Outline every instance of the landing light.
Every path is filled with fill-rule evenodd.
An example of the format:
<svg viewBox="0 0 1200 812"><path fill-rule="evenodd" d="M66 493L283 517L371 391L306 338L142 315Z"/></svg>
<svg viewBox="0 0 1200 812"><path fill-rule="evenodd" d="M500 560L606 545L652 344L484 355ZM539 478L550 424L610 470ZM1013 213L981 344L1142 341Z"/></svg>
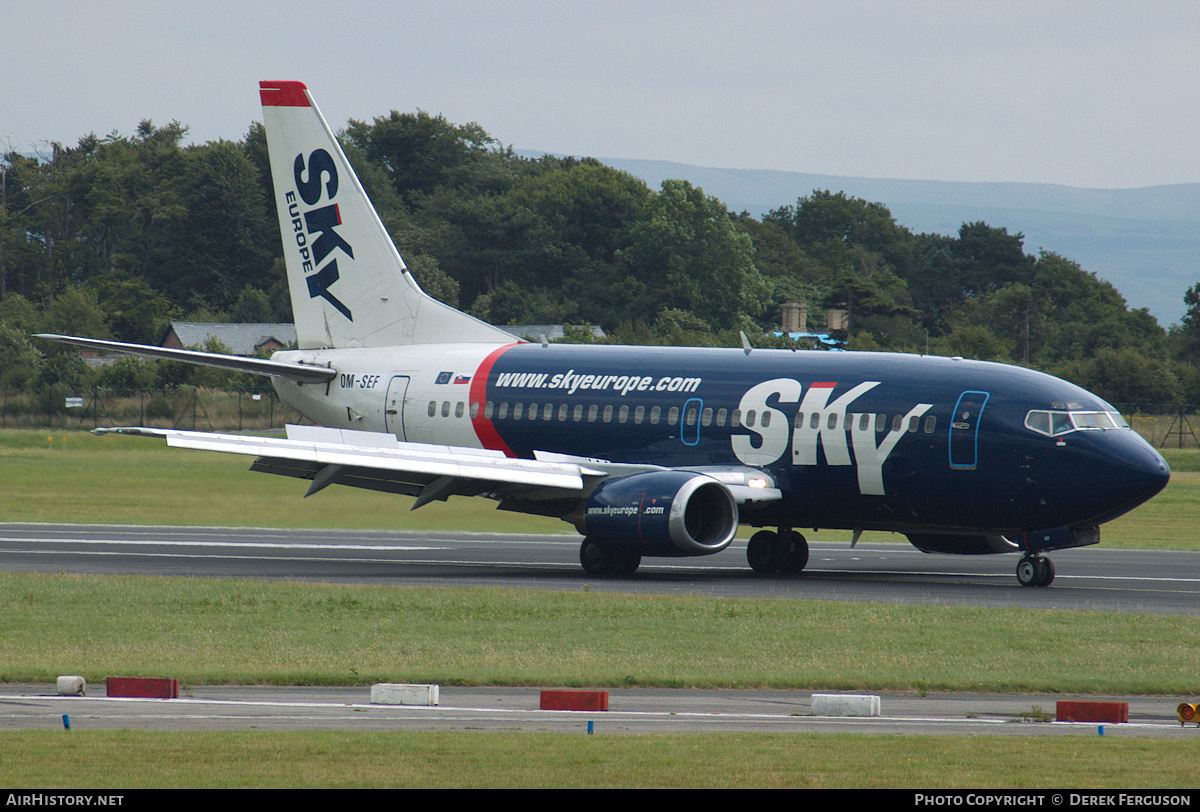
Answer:
<svg viewBox="0 0 1200 812"><path fill-rule="evenodd" d="M763 478L752 478L748 480L747 485L752 488L764 488L768 487L768 481Z"/></svg>

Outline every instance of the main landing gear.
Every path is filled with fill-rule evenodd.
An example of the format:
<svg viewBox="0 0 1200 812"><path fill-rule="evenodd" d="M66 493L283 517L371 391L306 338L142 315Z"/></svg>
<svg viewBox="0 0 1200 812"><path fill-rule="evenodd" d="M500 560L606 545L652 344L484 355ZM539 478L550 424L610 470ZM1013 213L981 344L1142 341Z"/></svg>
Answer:
<svg viewBox="0 0 1200 812"><path fill-rule="evenodd" d="M1026 587L1047 587L1053 582L1055 575L1055 569L1052 561L1048 558L1036 555L1027 554L1021 559L1016 568L1016 575L1019 583Z"/></svg>
<svg viewBox="0 0 1200 812"><path fill-rule="evenodd" d="M589 575L631 575L639 568L641 560L641 556L635 553L627 553L607 551L589 539L585 537L580 548L580 563L585 572Z"/></svg>
<svg viewBox="0 0 1200 812"><path fill-rule="evenodd" d="M802 571L808 562L809 552L807 542L803 535L789 528L780 528L778 533L764 530L752 535L747 547L747 559L753 571L766 573L778 572L793 573Z"/></svg>

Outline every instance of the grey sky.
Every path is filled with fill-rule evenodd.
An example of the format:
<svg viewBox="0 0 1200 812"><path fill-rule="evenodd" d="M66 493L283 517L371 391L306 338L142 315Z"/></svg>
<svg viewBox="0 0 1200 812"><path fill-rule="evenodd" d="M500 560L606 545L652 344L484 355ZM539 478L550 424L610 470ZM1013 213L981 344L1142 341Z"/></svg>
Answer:
<svg viewBox="0 0 1200 812"><path fill-rule="evenodd" d="M331 124L420 108L460 123L476 121L507 146L579 155L668 160L707 166L782 170L868 177L973 181L1033 181L1101 188L1200 182L1200 92L1197 88L1200 2L879 2L571 2L379 2L99 2L88 0L0 4L5 35L0 53L0 147L26 150L51 140L74 144L86 132L131 134L141 119L187 124L192 140L238 139L260 115L256 83L261 79L295 79L307 83Z"/></svg>

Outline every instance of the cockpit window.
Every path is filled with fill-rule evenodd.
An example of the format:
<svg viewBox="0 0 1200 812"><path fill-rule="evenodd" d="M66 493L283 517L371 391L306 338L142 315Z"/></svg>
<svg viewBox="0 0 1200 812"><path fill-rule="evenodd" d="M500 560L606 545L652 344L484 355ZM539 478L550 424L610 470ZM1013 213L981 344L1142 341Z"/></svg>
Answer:
<svg viewBox="0 0 1200 812"><path fill-rule="evenodd" d="M1025 426L1035 432L1054 437L1081 430L1091 430L1128 429L1128 424L1118 412L1080 410L1062 411L1040 410L1032 410L1026 415Z"/></svg>

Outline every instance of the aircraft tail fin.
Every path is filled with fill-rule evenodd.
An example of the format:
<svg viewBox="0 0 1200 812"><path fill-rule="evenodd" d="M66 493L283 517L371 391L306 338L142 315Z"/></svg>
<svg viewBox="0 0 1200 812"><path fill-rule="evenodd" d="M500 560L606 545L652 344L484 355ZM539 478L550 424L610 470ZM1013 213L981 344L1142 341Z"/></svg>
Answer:
<svg viewBox="0 0 1200 812"><path fill-rule="evenodd" d="M260 89L275 194L299 347L303 349L330 347L362 347L457 342L495 343L516 341L511 335L426 296L411 276L338 143L303 83L292 81L262 81Z"/></svg>

